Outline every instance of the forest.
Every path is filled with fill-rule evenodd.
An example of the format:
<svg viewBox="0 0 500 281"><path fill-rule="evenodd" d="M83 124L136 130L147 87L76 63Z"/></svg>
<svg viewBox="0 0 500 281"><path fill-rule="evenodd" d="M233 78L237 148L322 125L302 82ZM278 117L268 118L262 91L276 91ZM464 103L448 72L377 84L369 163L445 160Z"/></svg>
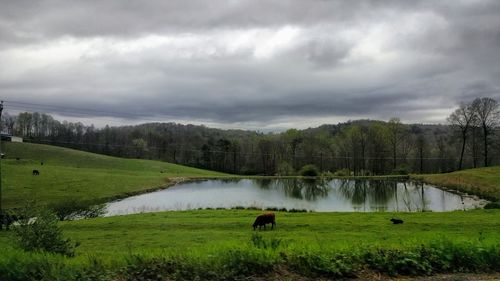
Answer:
<svg viewBox="0 0 500 281"><path fill-rule="evenodd" d="M2 118L2 132L23 137L25 142L42 143L122 157L159 160L229 173L249 175L295 175L304 165L313 164L324 174L365 176L375 175L419 173L438 173L500 164L499 109L497 100L485 97L476 99L468 103L462 103L448 116L446 124L435 125L423 124L403 124L396 116L387 121L371 120L355 120L333 125L326 125L302 130L292 129L282 132L261 133L256 131L215 129L202 126L171 123L148 123L139 125L96 128L77 122L60 121L45 113L23 112L16 115L5 114Z"/></svg>

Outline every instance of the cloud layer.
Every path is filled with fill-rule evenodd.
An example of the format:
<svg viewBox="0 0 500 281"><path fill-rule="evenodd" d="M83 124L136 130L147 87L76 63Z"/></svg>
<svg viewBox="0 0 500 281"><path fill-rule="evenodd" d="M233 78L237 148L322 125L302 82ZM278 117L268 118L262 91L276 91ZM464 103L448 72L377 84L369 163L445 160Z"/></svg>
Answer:
<svg viewBox="0 0 500 281"><path fill-rule="evenodd" d="M0 17L0 95L15 110L45 110L65 116L76 116L96 122L122 117L124 123L150 120L204 123L225 127L256 128L264 129L311 126L357 118L387 119L393 116L412 122L444 122L447 116L458 103L479 96L500 97L500 1L276 1L54 1L20 1L1 2ZM37 104L51 105L43 108Z"/></svg>

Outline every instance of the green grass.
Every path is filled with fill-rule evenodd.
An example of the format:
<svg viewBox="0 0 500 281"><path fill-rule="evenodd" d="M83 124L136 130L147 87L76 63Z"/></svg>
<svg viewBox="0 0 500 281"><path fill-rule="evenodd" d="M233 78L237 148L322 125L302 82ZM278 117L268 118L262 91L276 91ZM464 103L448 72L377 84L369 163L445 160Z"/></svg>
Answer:
<svg viewBox="0 0 500 281"><path fill-rule="evenodd" d="M280 239L291 248L310 247L325 249L345 249L375 245L388 246L419 245L445 237L453 241L474 241L481 240L492 243L500 241L500 210L476 210L465 212L461 211L445 213L295 213L277 212L277 228L273 231L257 231L265 237ZM81 243L76 254L93 254L113 256L117 254L138 253L200 251L206 252L212 249L249 243L253 231L251 225L255 217L261 211L239 210L198 210L194 211L165 212L130 215L66 222L61 224L66 235L70 238ZM1 234L0 243L4 248L9 246L10 235ZM401 225L392 225L388 219L399 216L406 222Z"/></svg>
<svg viewBox="0 0 500 281"><path fill-rule="evenodd" d="M465 271L488 271L497 267L500 256L500 210L481 210L438 213L276 213L277 226L275 230L252 231L251 224L259 211L241 210L198 210L141 214L74 221L60 223L66 236L81 243L74 258L42 254L25 253L17 248L12 232L0 232L0 276L24 276L31 274L62 280L82 280L82 274L98 275L105 280L160 280L157 275L174 280L200 280L242 279L265 273L271 273L281 266L301 276L349 276L366 267L376 271L391 274L428 274L436 272ZM393 215L401 218L406 222L401 225L393 225L388 221ZM264 243L255 244L255 236ZM122 277L117 279L114 273ZM75 277L74 272L81 272Z"/></svg>
<svg viewBox="0 0 500 281"><path fill-rule="evenodd" d="M65 236L80 243L74 259L42 253L25 253L16 246L13 232L0 232L0 280L5 276L9 280L24 280L28 275L35 280L86 280L96 280L95 276L109 276L108 280L137 280L143 274L166 274L174 279L236 279L274 270L275 266L283 266L304 276L346 276L362 268L393 274L415 274L404 270L417 268L416 274L445 271L489 271L500 258L500 210L480 210L439 213L277 213L277 229L270 231L252 231L251 224L260 211L246 210L198 210L192 211L151 213L73 221L61 223ZM57 147L34 144L3 143L7 159L2 160L3 202L8 208L21 207L28 198L43 204L71 198L105 200L169 185L174 177L217 177L230 175L156 161L117 158ZM420 175L417 179L493 198L500 199L500 166L439 175ZM257 232L267 243L278 242L278 249L262 249L252 244L252 237ZM392 225L388 220L397 216L406 222L401 225ZM436 249L436 245L445 245L430 256L427 251ZM41 176L31 176L32 169L40 170ZM446 260L447 268L434 263ZM445 240L452 244L438 244Z"/></svg>
<svg viewBox="0 0 500 281"><path fill-rule="evenodd" d="M493 167L470 169L442 174L418 175L412 175L410 178L424 181L436 185L450 188L477 195L493 201L500 201L500 166L495 166Z"/></svg>
<svg viewBox="0 0 500 281"><path fill-rule="evenodd" d="M41 204L55 202L70 198L76 198L84 200L98 199L103 200L125 196L167 186L172 183L168 178L181 177L211 177L224 176L226 174L157 161L118 158L59 147L38 144L2 142L2 150L6 155L6 159L2 159L2 177L3 207L8 208L22 207L28 199L34 199ZM40 176L32 176L32 169L40 170ZM43 160L44 165L40 165Z"/></svg>

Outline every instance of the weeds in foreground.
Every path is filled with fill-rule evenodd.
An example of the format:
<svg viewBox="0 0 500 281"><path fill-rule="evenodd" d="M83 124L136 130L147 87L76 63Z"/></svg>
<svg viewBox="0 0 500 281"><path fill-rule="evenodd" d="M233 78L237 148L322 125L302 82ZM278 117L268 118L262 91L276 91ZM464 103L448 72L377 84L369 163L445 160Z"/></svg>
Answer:
<svg viewBox="0 0 500 281"><path fill-rule="evenodd" d="M481 242L462 243L440 240L433 243L406 248L362 248L339 251L331 251L319 248L301 247L291 247L279 239L254 234L249 239L249 244L228 248L222 248L208 252L177 253L158 255L145 254L122 257L121 262L111 264L95 257L86 259L82 257L68 258L58 255L39 253L29 253L18 251L8 251L0 256L0 280L178 280L237 280L270 274L278 268L287 270L296 274L309 277L346 278L353 277L364 268L392 276L403 275L415 276L449 272L492 272L500 270L500 244L485 244Z"/></svg>

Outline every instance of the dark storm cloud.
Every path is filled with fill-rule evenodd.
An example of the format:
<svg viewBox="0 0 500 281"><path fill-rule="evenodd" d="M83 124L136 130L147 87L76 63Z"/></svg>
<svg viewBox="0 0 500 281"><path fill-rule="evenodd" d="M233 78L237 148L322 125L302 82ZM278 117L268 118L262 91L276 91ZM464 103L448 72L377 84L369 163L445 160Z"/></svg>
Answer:
<svg viewBox="0 0 500 281"><path fill-rule="evenodd" d="M396 115L406 121L427 122L443 122L457 103L485 95L500 99L500 1L205 1L18 1L0 2L0 96L8 101L25 103L11 103L14 109L39 110L89 118L116 117L128 119L203 121L222 124L244 124L252 122L272 127L273 123L285 120L343 120L359 118L389 118ZM52 107L43 107L35 104L46 104Z"/></svg>

